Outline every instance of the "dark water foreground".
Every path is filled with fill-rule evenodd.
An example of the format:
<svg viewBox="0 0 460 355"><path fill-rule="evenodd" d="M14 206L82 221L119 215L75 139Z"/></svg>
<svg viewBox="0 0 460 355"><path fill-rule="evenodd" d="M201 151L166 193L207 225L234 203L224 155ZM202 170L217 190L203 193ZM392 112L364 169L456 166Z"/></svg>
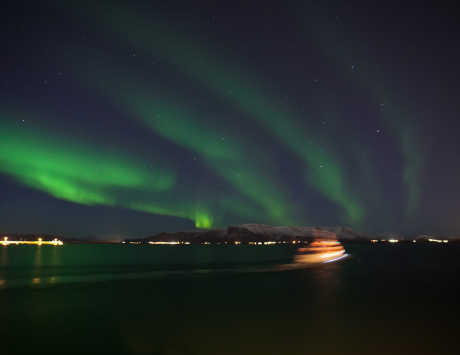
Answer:
<svg viewBox="0 0 460 355"><path fill-rule="evenodd" d="M116 245L10 246L0 248L0 354L285 354L458 354L460 343L460 245L447 244L349 245L345 248L353 257L311 268L280 271L278 266L289 262L293 251L292 246L138 246Z"/></svg>

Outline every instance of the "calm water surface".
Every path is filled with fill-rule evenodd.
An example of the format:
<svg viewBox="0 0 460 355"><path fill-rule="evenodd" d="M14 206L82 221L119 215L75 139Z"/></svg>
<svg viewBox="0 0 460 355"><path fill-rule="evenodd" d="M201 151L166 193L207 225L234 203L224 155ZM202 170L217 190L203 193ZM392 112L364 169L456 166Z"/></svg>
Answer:
<svg viewBox="0 0 460 355"><path fill-rule="evenodd" d="M247 246L200 245L194 246L109 245L19 246L0 246L0 354L327 354L459 354L460 244L408 244L392 245L346 244L350 258L309 268L281 271L280 265L290 263L294 250L292 246Z"/></svg>

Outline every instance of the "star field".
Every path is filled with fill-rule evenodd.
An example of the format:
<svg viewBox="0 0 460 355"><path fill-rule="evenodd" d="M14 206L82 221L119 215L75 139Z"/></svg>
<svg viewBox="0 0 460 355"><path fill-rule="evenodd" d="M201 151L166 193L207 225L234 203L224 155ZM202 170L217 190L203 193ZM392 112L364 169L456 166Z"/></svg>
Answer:
<svg viewBox="0 0 460 355"><path fill-rule="evenodd" d="M124 1L19 1L8 5L0 23L2 59L0 123L0 229L5 232L59 234L69 236L92 234L105 238L145 236L165 230L224 227L231 224L254 223L298 226L345 225L371 234L387 230L450 235L460 232L456 214L460 212L457 183L460 171L456 159L460 147L455 135L458 129L458 56L453 44L456 22L449 2L411 7L389 2L313 2L293 1L274 4L256 1L246 3L195 1L133 3Z"/></svg>

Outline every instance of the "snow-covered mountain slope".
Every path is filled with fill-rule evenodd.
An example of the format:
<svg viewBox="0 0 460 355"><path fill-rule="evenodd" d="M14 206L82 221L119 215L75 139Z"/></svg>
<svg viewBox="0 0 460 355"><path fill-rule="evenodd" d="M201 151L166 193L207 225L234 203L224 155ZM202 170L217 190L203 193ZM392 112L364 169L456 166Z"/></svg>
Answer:
<svg viewBox="0 0 460 355"><path fill-rule="evenodd" d="M348 241L352 241L358 238L364 238L360 234L347 227L303 227L273 226L262 224L244 224L231 227L197 231L184 231L169 233L164 232L157 235L142 239L137 239L134 241L147 242L183 242L198 243L209 242L213 243L236 242L240 242L244 243L251 242L282 241L292 242L293 241L311 241L316 236L320 236L330 239L336 238Z"/></svg>

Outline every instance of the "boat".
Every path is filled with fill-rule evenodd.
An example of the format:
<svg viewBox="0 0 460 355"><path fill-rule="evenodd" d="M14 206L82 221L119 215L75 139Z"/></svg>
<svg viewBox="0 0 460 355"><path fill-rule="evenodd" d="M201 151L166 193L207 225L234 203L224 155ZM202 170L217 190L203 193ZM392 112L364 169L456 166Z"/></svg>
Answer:
<svg viewBox="0 0 460 355"><path fill-rule="evenodd" d="M315 230L311 242L307 244L307 246L299 248L296 255L294 255L294 263L317 263L329 261L342 257L346 251L343 246L337 239L336 234L328 231L320 230Z"/></svg>

